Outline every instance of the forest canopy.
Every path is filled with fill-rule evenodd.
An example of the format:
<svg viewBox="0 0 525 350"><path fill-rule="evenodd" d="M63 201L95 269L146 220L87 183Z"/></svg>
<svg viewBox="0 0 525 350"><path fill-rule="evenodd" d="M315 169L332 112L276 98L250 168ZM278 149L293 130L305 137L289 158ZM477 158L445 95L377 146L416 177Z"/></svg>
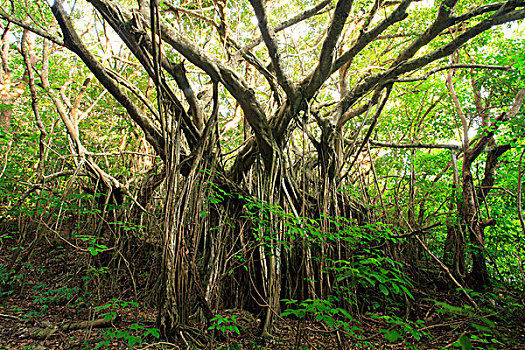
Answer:
<svg viewBox="0 0 525 350"><path fill-rule="evenodd" d="M67 260L79 255L76 268L88 272L72 280L77 292L100 304L111 298L127 299L157 309L154 335L196 347L215 346L207 331L230 336L240 332L231 310L241 310L257 320L254 333L271 338L282 319L319 321L339 349L390 341L415 344L428 334L431 311L440 307L448 317L464 313L477 320L454 332L448 343L467 349L471 341L518 346L486 315L523 315L525 226L522 203L525 114L525 1L389 0L246 1L218 0L53 0L0 1L0 244L11 249L0 260L0 303L11 295L22 295L31 260L43 249ZM354 323L362 317L384 323L384 338L371 337ZM470 327L481 319L491 321L487 329ZM295 338L300 346L302 334L299 324Z"/></svg>

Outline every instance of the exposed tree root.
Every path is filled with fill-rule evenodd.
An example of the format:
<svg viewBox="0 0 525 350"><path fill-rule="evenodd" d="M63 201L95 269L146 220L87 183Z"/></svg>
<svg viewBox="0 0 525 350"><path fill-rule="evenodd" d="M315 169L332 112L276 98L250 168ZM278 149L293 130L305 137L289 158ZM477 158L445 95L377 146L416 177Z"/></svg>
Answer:
<svg viewBox="0 0 525 350"><path fill-rule="evenodd" d="M93 328L101 328L108 327L112 325L120 320L120 316L116 316L109 319L103 318L92 320L76 322L70 322L62 324L53 328L42 328L32 331L29 337L33 339L37 339L41 340L46 339L58 333L59 332Z"/></svg>

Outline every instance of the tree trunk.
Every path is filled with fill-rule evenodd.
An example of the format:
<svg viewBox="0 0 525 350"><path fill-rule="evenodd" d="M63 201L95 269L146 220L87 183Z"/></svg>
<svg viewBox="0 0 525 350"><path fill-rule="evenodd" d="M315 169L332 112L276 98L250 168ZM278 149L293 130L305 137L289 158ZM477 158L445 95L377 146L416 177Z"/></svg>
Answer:
<svg viewBox="0 0 525 350"><path fill-rule="evenodd" d="M482 291L486 289L490 289L490 281L487 269L484 251L485 247L485 237L484 228L480 223L479 214L479 204L475 192L472 174L471 173L471 162L469 162L466 154L462 170L463 192L463 200L461 214L462 223L468 232L471 245L472 269L469 275L471 287L477 291Z"/></svg>

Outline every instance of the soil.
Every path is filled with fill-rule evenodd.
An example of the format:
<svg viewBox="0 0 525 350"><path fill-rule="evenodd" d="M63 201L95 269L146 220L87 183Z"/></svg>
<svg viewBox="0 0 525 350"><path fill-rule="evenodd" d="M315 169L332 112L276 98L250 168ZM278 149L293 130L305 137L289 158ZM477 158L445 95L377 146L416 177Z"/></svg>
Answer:
<svg viewBox="0 0 525 350"><path fill-rule="evenodd" d="M406 314L398 316L364 312L354 316L349 325L336 331L325 322L313 319L276 318L272 333L263 337L259 335L257 317L243 310L220 310L219 314L230 319L236 318L236 329L213 331L205 324L194 324L192 330L183 330L175 341L169 342L157 337L155 298L151 292L155 284L153 276L158 273L148 260L137 266L113 263L111 275L101 264L105 258L93 256L89 251L60 242L41 239L26 262L18 265L16 274L9 279L5 271L19 247L14 239L4 237L0 242L0 350L23 349L176 349L201 348L192 344L207 342L206 349L455 349L525 349L525 318L523 314L523 295L516 291L502 290L484 295L488 309L479 304L477 309L456 306L468 304L467 300L461 300L461 293L434 293L432 300L424 293L414 288L415 300L411 300L407 319ZM71 323L85 321L82 329L67 329ZM95 320L103 324L101 329L91 322ZM439 304L434 300L442 300L444 304ZM354 337L346 336L353 331Z"/></svg>

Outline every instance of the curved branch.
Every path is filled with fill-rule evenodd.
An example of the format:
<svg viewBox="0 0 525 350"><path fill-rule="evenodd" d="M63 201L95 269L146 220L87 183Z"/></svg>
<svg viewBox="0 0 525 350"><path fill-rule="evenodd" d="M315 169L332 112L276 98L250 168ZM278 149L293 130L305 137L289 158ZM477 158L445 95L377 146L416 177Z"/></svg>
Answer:
<svg viewBox="0 0 525 350"><path fill-rule="evenodd" d="M494 26L516 20L525 18L525 10L514 10L508 8L507 3L501 3L500 10L490 18L479 23L463 33L449 43L430 53L421 57L408 61L400 62L397 66L393 66L387 70L368 77L358 84L346 95L340 101L343 110L347 109L355 103L361 97L375 87L387 84L396 80L400 75L423 67L434 61L438 60L452 54L456 50L471 39ZM521 6L525 5L524 1L520 0Z"/></svg>
<svg viewBox="0 0 525 350"><path fill-rule="evenodd" d="M524 102L525 98L525 88L522 88L517 94L514 100L513 104L507 113L504 112L499 116L496 119L488 128L487 132L484 132L480 139L470 148L465 152L465 163L471 163L478 157L488 144L494 135L501 122L507 121L515 117L521 108Z"/></svg>
<svg viewBox="0 0 525 350"><path fill-rule="evenodd" d="M335 61L331 70L331 75L347 63L352 61L354 57L370 43L376 39L382 33L392 25L403 20L408 16L406 12L409 6L414 0L403 0L393 12L385 19L373 28L363 33L353 45Z"/></svg>
<svg viewBox="0 0 525 350"><path fill-rule="evenodd" d="M0 8L0 18L2 18L32 32L42 37L47 39L56 44L60 46L65 46L64 41L57 36L53 35L46 30L38 27L31 23L27 20L22 20L13 16L8 14L1 6Z"/></svg>
<svg viewBox="0 0 525 350"><path fill-rule="evenodd" d="M74 29L69 17L65 14L60 1L55 1L51 8L53 13L61 28L64 36L64 46L76 53L93 73L101 83L122 106L126 109L130 116L141 128L144 132L148 141L160 156L164 158L164 141L160 131L150 118L145 115L131 100L128 96L121 91L117 83L110 75L105 68L84 45Z"/></svg>
<svg viewBox="0 0 525 350"><path fill-rule="evenodd" d="M204 71L215 81L221 82L225 87L240 104L248 122L255 132L263 157L268 160L272 158L275 142L263 109L256 97L254 90L239 76L231 69L215 59L208 56L181 34L167 22L160 19L160 32L163 42L171 46L189 61ZM109 0L88 0L111 25L123 40L134 34L131 27L133 20L141 16L140 23L150 23L150 14L144 9L140 13L131 11L115 1ZM130 50L134 49L130 42L126 42ZM147 38L141 35L139 44Z"/></svg>
<svg viewBox="0 0 525 350"><path fill-rule="evenodd" d="M292 99L296 94L296 89L290 80L288 76L284 73L280 57L273 30L268 24L268 20L265 7L260 0L249 0L253 8L257 18L260 31L261 31L262 37L266 45L279 83L283 88L288 98Z"/></svg>
<svg viewBox="0 0 525 350"><path fill-rule="evenodd" d="M441 33L445 29L456 23L452 15L455 6L458 0L445 0L440 6L436 18L424 33L416 38L411 44L402 51L394 61L391 66L392 68L414 56L422 47L426 45Z"/></svg>
<svg viewBox="0 0 525 350"><path fill-rule="evenodd" d="M401 65L394 69L388 74L397 75L402 74L422 67L430 63L453 53L458 48L463 45L471 39L494 26L525 18L525 10L516 10L512 11L498 12L490 18L479 23L463 33L449 43L438 49L426 55L401 64ZM501 8L503 9L507 3L502 3ZM525 1L521 1L521 6L525 5Z"/></svg>
<svg viewBox="0 0 525 350"><path fill-rule="evenodd" d="M393 80L396 82L413 82L418 81L425 80L432 75L444 70L453 69L460 69L464 68L477 69L482 69L499 70L508 71L515 70L515 68L511 66L486 65L485 65L479 64L453 64L442 67L439 67L431 70L424 75L417 77L404 77Z"/></svg>
<svg viewBox="0 0 525 350"><path fill-rule="evenodd" d="M326 6L332 2L332 0L325 0L317 5L291 18L286 20L273 28L273 32L277 33L281 31L305 20L312 17L320 14L325 12L321 12ZM251 50L263 41L263 37L258 37L237 52L242 55L246 53ZM326 10L329 10L333 7L331 6Z"/></svg>
<svg viewBox="0 0 525 350"><path fill-rule="evenodd" d="M305 81L307 85L305 91L305 98L309 99L322 84L331 74L333 65L336 45L342 33L345 24L351 10L353 4L353 0L339 0L336 6L324 43L323 43L317 65L314 70Z"/></svg>

